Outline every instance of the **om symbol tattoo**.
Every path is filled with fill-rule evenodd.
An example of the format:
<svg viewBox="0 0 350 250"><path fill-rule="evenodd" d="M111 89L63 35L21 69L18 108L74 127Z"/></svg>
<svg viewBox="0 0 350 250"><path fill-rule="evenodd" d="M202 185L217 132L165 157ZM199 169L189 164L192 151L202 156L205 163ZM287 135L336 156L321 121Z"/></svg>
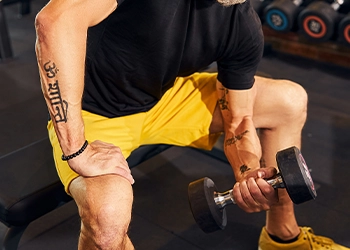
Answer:
<svg viewBox="0 0 350 250"><path fill-rule="evenodd" d="M51 65L51 61L48 61L48 62L44 64L44 70L48 73L46 74L48 78L54 78L57 74L59 70L58 67L57 69L55 63L52 63Z"/></svg>

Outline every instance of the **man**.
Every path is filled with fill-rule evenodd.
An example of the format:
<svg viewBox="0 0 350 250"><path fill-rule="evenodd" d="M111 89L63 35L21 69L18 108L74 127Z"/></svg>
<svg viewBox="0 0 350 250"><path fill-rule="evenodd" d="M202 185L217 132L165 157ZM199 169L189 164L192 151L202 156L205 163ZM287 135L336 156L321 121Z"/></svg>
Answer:
<svg viewBox="0 0 350 250"><path fill-rule="evenodd" d="M299 227L294 216L293 205L285 191L275 191L264 179L276 174L274 157L277 151L293 145L301 147L301 131L306 119L307 96L302 87L289 81L277 81L254 76L263 51L263 37L260 21L248 2L232 0L124 0L78 0L74 1L52 0L38 14L36 20L37 38L36 49L43 92L51 117L48 127L58 173L67 191L76 201L81 219L81 231L78 249L134 249L127 234L133 199L132 186L134 182L125 158L140 145L161 143L210 149L221 132L225 132L225 153L231 164L237 181L234 187L234 197L240 207L247 212L267 211L266 227L263 228L259 244L261 249L320 249L319 240L325 240L315 236L310 229ZM219 74L195 73L213 62L217 62ZM334 249L346 249L330 241L327 247Z"/></svg>

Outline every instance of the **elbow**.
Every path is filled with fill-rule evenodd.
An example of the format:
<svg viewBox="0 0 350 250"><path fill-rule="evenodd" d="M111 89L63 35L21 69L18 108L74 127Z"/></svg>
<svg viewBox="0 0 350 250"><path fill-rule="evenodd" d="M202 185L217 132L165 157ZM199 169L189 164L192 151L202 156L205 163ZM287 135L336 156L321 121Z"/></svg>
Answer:
<svg viewBox="0 0 350 250"><path fill-rule="evenodd" d="M35 20L35 27L37 39L37 43L39 43L39 44L46 40L49 34L53 32L53 29L54 27L52 18L48 12L43 9L36 15Z"/></svg>
<svg viewBox="0 0 350 250"><path fill-rule="evenodd" d="M71 13L66 14L63 7L59 7L51 5L50 3L39 11L35 18L35 22L34 22L36 33L38 39L46 39L50 36L51 37L56 36L54 35L63 31L61 30L69 29L71 25L68 25L71 23L72 15Z"/></svg>

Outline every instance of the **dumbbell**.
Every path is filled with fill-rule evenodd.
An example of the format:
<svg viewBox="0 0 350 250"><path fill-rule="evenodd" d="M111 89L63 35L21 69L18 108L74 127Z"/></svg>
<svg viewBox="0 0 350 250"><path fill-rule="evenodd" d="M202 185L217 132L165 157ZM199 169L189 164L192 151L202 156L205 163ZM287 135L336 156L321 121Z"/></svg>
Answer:
<svg viewBox="0 0 350 250"><path fill-rule="evenodd" d="M263 11L268 4L272 2L272 0L251 0L250 3L255 11L256 11L261 20L263 21Z"/></svg>
<svg viewBox="0 0 350 250"><path fill-rule="evenodd" d="M298 15L300 9L299 7L306 1L300 0L275 0L266 6L264 10L264 19L266 24L272 29L279 32L286 32L290 31L293 27L296 19Z"/></svg>
<svg viewBox="0 0 350 250"><path fill-rule="evenodd" d="M235 204L233 196L233 189L223 192L218 192L214 183L209 177L204 177L204 178L191 182L188 187L188 198L192 214L197 224L204 232L209 233L219 230L223 230L227 223L227 219L225 207L231 204ZM296 205L316 198L317 194L310 173L303 157L299 149L295 147L290 147L277 153L276 157L279 173L273 178L266 181L274 188L286 188L287 191L291 199Z"/></svg>
<svg viewBox="0 0 350 250"><path fill-rule="evenodd" d="M322 42L327 41L333 37L335 33L336 27L340 17L338 11L345 1L343 0L335 0L332 4L322 1L316 1L307 6L304 10L301 11L298 17L298 25L303 35L309 39L315 41Z"/></svg>
<svg viewBox="0 0 350 250"><path fill-rule="evenodd" d="M350 46L350 12L349 14L342 18L342 19L339 24L338 29L338 30L340 41L349 46Z"/></svg>

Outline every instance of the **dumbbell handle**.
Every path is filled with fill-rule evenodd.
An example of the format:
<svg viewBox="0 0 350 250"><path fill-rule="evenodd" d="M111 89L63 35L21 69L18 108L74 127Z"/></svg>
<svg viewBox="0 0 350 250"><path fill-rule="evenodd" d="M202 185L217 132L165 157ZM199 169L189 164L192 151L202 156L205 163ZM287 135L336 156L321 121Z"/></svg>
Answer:
<svg viewBox="0 0 350 250"><path fill-rule="evenodd" d="M214 199L217 206L221 209L222 209L226 206L232 204L236 204L236 203L233 197L233 189L228 190L228 191L220 193L221 192L215 192L214 190ZM279 172L274 178L266 180L273 188L285 188L285 186L281 176Z"/></svg>

